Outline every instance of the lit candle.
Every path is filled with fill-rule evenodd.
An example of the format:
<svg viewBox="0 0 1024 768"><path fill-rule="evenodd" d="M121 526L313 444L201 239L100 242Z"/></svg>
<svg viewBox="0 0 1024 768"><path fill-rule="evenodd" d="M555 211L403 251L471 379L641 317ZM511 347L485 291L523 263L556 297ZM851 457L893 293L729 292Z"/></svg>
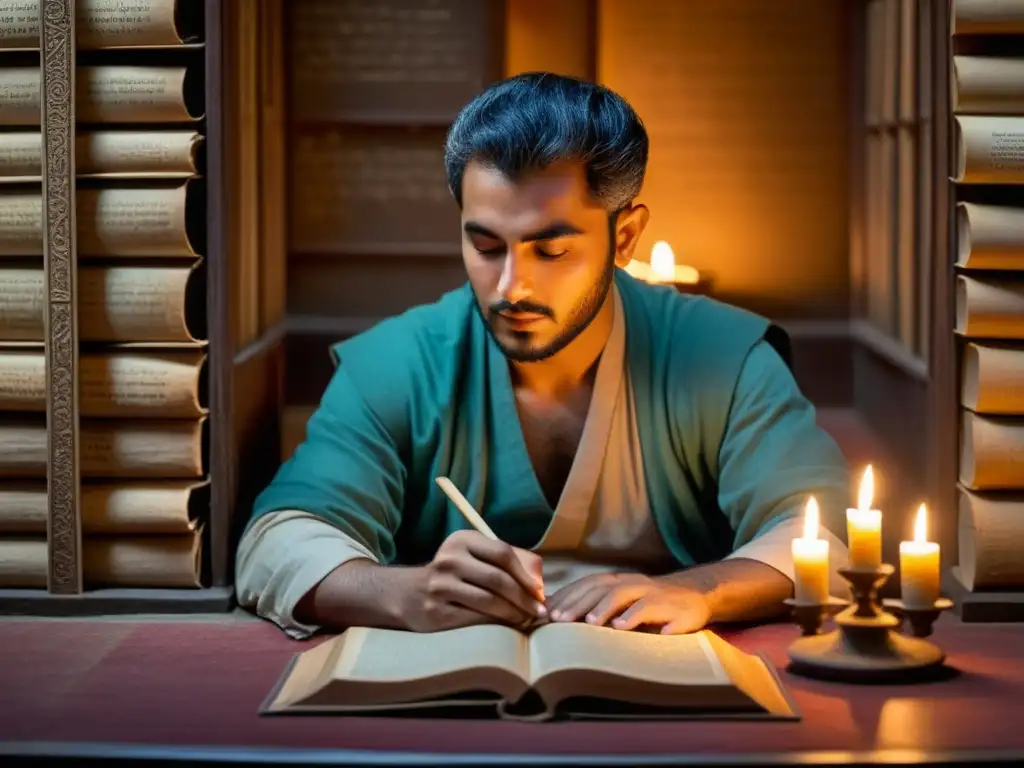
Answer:
<svg viewBox="0 0 1024 768"><path fill-rule="evenodd" d="M906 606L912 608L931 608L939 597L940 573L940 548L938 543L927 541L927 511L924 503L919 508L914 527L914 540L900 542L901 594L901 598Z"/></svg>
<svg viewBox="0 0 1024 768"><path fill-rule="evenodd" d="M699 272L694 268L689 266L676 264L674 253L670 245L664 241L658 241L652 246L650 265L655 281L664 283L679 284L697 284L699 280Z"/></svg>
<svg viewBox="0 0 1024 768"><path fill-rule="evenodd" d="M634 277L649 283L682 286L697 286L700 282L700 274L698 270L690 266L676 264L674 253L670 245L665 241L657 241L651 249L650 264L640 261L633 260L626 266L625 271Z"/></svg>
<svg viewBox="0 0 1024 768"><path fill-rule="evenodd" d="M819 509L815 498L811 495L807 502L805 510L803 538L792 539L792 553L794 565L794 602L800 605L819 605L829 602L829 542L825 539L818 539L819 517Z"/></svg>
<svg viewBox="0 0 1024 768"><path fill-rule="evenodd" d="M850 569L876 570L881 564L881 510L871 509L874 491L873 469L869 464L864 473L859 491L858 508L847 509L847 523L849 558Z"/></svg>

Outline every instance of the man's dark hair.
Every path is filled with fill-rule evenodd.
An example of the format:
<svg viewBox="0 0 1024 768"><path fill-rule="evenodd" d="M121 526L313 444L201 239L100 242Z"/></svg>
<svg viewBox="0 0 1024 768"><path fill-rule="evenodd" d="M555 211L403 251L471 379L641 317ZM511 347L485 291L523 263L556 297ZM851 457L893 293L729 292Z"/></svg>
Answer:
<svg viewBox="0 0 1024 768"><path fill-rule="evenodd" d="M462 206L462 178L468 162L475 161L497 170L513 181L529 170L539 170L559 161L578 161L584 165L591 195L611 213L620 210L639 193L644 179L648 154L648 136L640 118L623 98L606 87L576 78L544 72L531 72L517 75L492 84L464 106L449 130L445 148L445 165L448 183L458 205Z"/></svg>

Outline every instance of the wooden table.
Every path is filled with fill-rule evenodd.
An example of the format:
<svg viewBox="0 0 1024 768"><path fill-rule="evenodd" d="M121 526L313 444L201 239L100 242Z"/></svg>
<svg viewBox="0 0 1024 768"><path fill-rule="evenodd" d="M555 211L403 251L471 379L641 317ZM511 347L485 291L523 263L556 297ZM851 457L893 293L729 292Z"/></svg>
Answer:
<svg viewBox="0 0 1024 768"><path fill-rule="evenodd" d="M58 757L76 765L91 757L105 764L180 760L195 764L482 765L599 765L960 764L1001 764L1024 761L1024 625L962 625L952 616L941 618L933 638L949 651L949 664L961 673L951 680L912 686L856 686L803 680L785 671L785 648L798 634L788 623L721 633L744 650L763 650L777 664L803 715L801 722L521 723L309 716L260 718L256 709L292 654L309 645L289 640L275 627L256 620L165 621L0 619L0 764L51 763Z"/></svg>

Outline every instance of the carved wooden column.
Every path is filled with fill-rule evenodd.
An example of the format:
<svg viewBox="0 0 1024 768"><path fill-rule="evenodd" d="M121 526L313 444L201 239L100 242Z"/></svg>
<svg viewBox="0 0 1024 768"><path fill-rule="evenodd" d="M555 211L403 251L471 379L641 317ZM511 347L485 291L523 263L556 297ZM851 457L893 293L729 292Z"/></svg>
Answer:
<svg viewBox="0 0 1024 768"><path fill-rule="evenodd" d="M48 588L51 593L74 594L82 592L82 553L79 484L78 336L76 278L75 165L75 0L44 0L40 3L41 25L41 125L43 145L42 193L43 201L43 263L46 295L44 312L47 398L48 488Z"/></svg>

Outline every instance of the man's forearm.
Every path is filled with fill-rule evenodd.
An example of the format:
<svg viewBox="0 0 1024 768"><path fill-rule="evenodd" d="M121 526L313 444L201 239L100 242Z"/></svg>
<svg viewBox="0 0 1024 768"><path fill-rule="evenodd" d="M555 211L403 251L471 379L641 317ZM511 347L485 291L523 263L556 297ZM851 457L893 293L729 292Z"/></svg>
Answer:
<svg viewBox="0 0 1024 768"><path fill-rule="evenodd" d="M403 598L420 569L409 567L383 566L363 558L348 561L334 570L300 600L294 611L295 618L305 623L340 629L352 626L405 629Z"/></svg>
<svg viewBox="0 0 1024 768"><path fill-rule="evenodd" d="M793 586L789 578L774 568L760 561L738 557L692 568L662 577L666 581L694 589L706 597L711 613L711 622L741 622L762 620L780 615L785 609L784 600L792 596Z"/></svg>

